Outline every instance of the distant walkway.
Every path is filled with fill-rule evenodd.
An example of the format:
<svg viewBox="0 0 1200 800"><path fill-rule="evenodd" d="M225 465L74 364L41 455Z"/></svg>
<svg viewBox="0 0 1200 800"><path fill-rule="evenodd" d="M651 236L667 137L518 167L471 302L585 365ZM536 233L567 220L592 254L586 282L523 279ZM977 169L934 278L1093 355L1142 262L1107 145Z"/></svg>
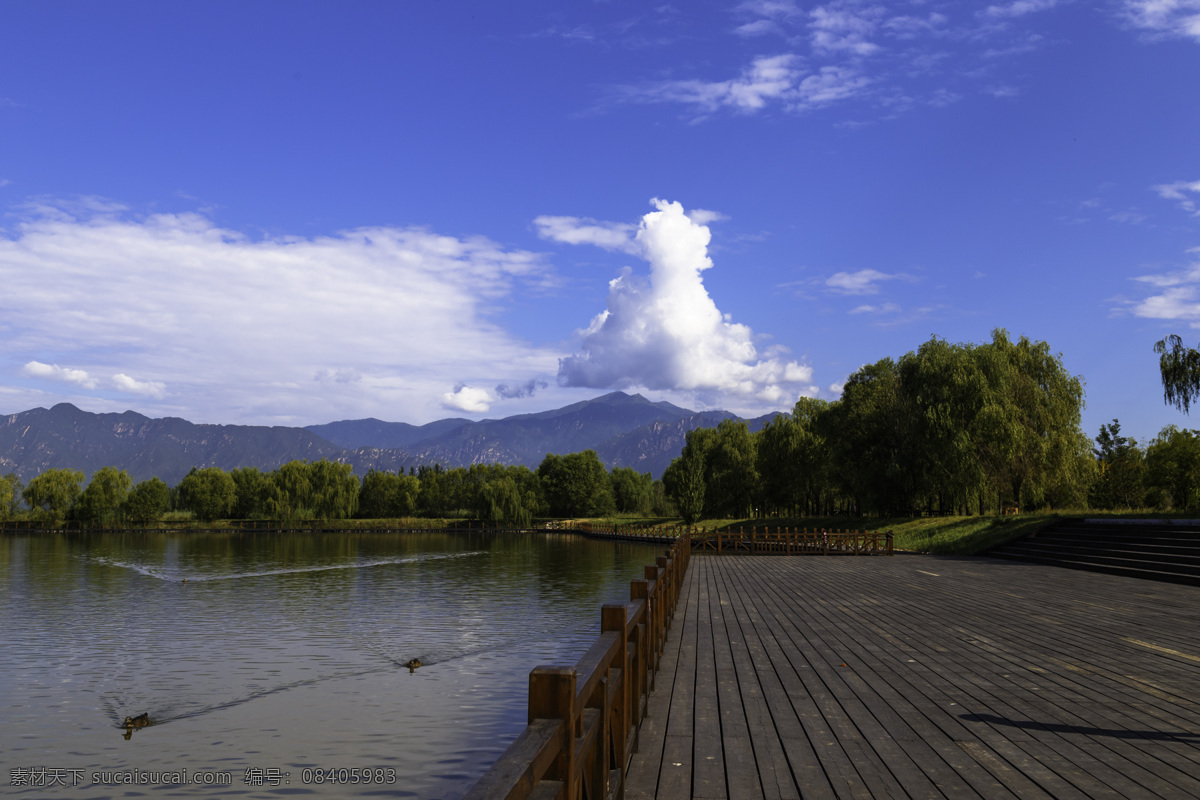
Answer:
<svg viewBox="0 0 1200 800"><path fill-rule="evenodd" d="M1042 798L1200 798L1200 588L982 558L943 558L902 555L888 559L693 556L641 735L628 780L626 798Z"/></svg>

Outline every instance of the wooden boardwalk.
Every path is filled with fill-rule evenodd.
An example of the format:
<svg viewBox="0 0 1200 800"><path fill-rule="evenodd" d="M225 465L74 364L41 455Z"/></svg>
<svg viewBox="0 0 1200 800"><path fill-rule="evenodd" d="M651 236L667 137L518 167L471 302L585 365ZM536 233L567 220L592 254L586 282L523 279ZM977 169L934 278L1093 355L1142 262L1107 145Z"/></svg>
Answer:
<svg viewBox="0 0 1200 800"><path fill-rule="evenodd" d="M693 556L628 777L626 798L1109 798L1200 798L1200 588L990 559L898 555L891 558L797 558L749 556Z"/></svg>

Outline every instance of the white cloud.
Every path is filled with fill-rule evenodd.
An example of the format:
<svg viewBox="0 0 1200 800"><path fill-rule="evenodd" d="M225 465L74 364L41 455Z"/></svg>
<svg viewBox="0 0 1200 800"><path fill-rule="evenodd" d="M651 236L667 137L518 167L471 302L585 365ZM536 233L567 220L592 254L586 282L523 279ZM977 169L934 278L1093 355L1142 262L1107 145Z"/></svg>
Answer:
<svg viewBox="0 0 1200 800"><path fill-rule="evenodd" d="M837 293L854 295L867 294L874 294L879 291L878 282L906 277L900 274L886 274L873 269L865 269L854 272L838 272L826 279L823 284L829 289Z"/></svg>
<svg viewBox="0 0 1200 800"><path fill-rule="evenodd" d="M625 87L621 92L621 99L632 102L651 103L670 102L694 106L708 114L727 107L746 113L762 110L770 101L789 99L803 73L798 67L799 57L791 54L755 58L738 78L720 81L686 80L672 80L635 87Z"/></svg>
<svg viewBox="0 0 1200 800"><path fill-rule="evenodd" d="M442 417L442 394L465 379L492 385L513 375L549 379L555 374L561 351L517 340L495 321L515 290L544 291L554 277L538 254L505 248L481 237L452 237L414 228L372 227L312 238L279 236L254 240L195 214L165 214L136 219L110 205L88 203L71 210L42 203L45 212L26 217L0 239L0 319L6 356L26 366L25 376L69 382L95 390L96 404L125 409L124 393L140 395L144 413L184 416L196 422L302 424L368 416L419 422ZM42 362L70 363L70 370Z"/></svg>
<svg viewBox="0 0 1200 800"><path fill-rule="evenodd" d="M160 398L164 397L166 393L166 388L164 383L156 381L139 381L123 373L118 373L112 377L112 384L122 392Z"/></svg>
<svg viewBox="0 0 1200 800"><path fill-rule="evenodd" d="M1178 201L1179 207L1195 216L1200 216L1200 211L1197 207L1195 198L1191 197L1188 193L1200 193L1200 181L1178 181L1173 183L1158 185L1152 187L1160 196L1165 199Z"/></svg>
<svg viewBox="0 0 1200 800"><path fill-rule="evenodd" d="M867 40L875 31L885 10L878 6L864 6L844 0L837 1L814 8L810 13L810 23L812 46L817 53L847 52L857 56L868 56L879 50L880 46Z"/></svg>
<svg viewBox="0 0 1200 800"><path fill-rule="evenodd" d="M890 302L877 305L860 305L850 311L849 314L871 314L896 313L901 310L899 305Z"/></svg>
<svg viewBox="0 0 1200 800"><path fill-rule="evenodd" d="M723 221L728 219L727 215L716 211L704 209L693 209L686 212L689 219L697 225L707 225L716 222Z"/></svg>
<svg viewBox="0 0 1200 800"><path fill-rule="evenodd" d="M94 389L98 382L89 376L86 370L68 368L42 363L35 360L27 363L22 367L21 374L30 377L75 384L88 389Z"/></svg>
<svg viewBox="0 0 1200 800"><path fill-rule="evenodd" d="M850 98L858 94L870 83L870 79L851 68L832 66L825 66L817 73L809 75L802 80L791 97L789 107L793 110L805 110L823 106Z"/></svg>
<svg viewBox="0 0 1200 800"><path fill-rule="evenodd" d="M1134 304L1133 311L1134 315L1145 318L1189 321L1192 327L1200 327L1200 262L1180 271L1162 274L1153 274L1138 276L1132 279L1163 291Z"/></svg>
<svg viewBox="0 0 1200 800"><path fill-rule="evenodd" d="M1053 8L1057 5L1059 0L1016 0L1005 5L993 5L988 7L983 14L994 19L1013 19Z"/></svg>
<svg viewBox="0 0 1200 800"><path fill-rule="evenodd" d="M450 409L463 411L469 413L486 413L490 408L491 403L495 402L493 395L486 389L460 385L454 391L442 395L441 400L443 407Z"/></svg>
<svg viewBox="0 0 1200 800"><path fill-rule="evenodd" d="M607 250L637 254L638 248L632 237L636 230L636 226L629 224L598 221L594 219L568 216L552 216L544 215L537 217L534 221L538 234L542 238L569 244L591 244Z"/></svg>
<svg viewBox="0 0 1200 800"><path fill-rule="evenodd" d="M628 266L611 283L606 310L597 315L582 334L581 353L560 360L559 381L566 385L599 388L643 387L650 390L681 391L720 396L733 405L778 407L780 402L793 400L811 380L811 368L775 357L760 360L749 327L734 323L721 313L703 285L702 272L714 266L707 253L710 236L708 228L690 219L680 204L655 199L656 210L644 216L635 238L651 268L648 276L637 275Z"/></svg>
<svg viewBox="0 0 1200 800"><path fill-rule="evenodd" d="M760 19L755 21L738 26L734 31L737 35L745 37L750 37L782 32L777 23L769 19Z"/></svg>
<svg viewBox="0 0 1200 800"><path fill-rule="evenodd" d="M773 19L783 19L797 16L802 13L793 0L747 0L738 6L738 11Z"/></svg>
<svg viewBox="0 0 1200 800"><path fill-rule="evenodd" d="M1124 16L1132 25L1158 35L1191 38L1200 41L1200 0L1125 0L1123 7Z"/></svg>

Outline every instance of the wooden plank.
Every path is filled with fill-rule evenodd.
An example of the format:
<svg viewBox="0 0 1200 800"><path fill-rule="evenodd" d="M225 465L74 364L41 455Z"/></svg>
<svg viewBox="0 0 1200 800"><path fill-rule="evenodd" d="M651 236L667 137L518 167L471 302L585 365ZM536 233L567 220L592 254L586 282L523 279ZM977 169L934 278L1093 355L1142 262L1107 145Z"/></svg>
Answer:
<svg viewBox="0 0 1200 800"><path fill-rule="evenodd" d="M675 675L694 675L692 695L672 683L667 713L674 753L693 752L692 772L707 782L690 788L693 796L754 796L873 797L1091 798L1200 797L1200 621L1195 612L1200 591L1192 587L984 559L900 556L890 559L830 559L711 555L693 557L688 580L704 579L670 637L696 637L678 644ZM664 787L670 777L661 761L651 768ZM723 745L720 757L710 759L714 737ZM759 784L743 775L750 763ZM630 775L631 784L642 766L636 760Z"/></svg>
<svg viewBox="0 0 1200 800"><path fill-rule="evenodd" d="M706 559L698 565L693 559L693 568L698 567L699 594L698 603L696 672L693 702L693 749L692 796L698 798L712 798L727 797L725 763L720 732L721 721L718 694L716 666L713 657L713 623L711 573L711 561Z"/></svg>

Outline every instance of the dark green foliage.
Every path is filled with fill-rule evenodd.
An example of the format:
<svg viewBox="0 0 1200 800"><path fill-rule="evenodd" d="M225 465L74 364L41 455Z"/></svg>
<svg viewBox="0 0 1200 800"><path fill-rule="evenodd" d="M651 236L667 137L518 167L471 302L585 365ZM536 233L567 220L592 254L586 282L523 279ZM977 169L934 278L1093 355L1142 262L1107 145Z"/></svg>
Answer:
<svg viewBox="0 0 1200 800"><path fill-rule="evenodd" d="M532 524L533 513L525 504L522 492L513 478L505 475L493 479L481 485L476 492L473 511L475 518L491 526L527 528Z"/></svg>
<svg viewBox="0 0 1200 800"><path fill-rule="evenodd" d="M697 429L688 433L686 444L680 457L671 462L664 474L663 481L665 491L673 500L680 515L686 524L691 525L700 519L705 505L706 484L705 473L707 454L705 429Z"/></svg>
<svg viewBox="0 0 1200 800"><path fill-rule="evenodd" d="M65 469L49 469L32 479L21 494L36 518L51 521L60 521L66 518L81 494L81 484L84 478L83 473L77 470Z"/></svg>
<svg viewBox="0 0 1200 800"><path fill-rule="evenodd" d="M311 494L309 498L309 505L316 519L343 519L352 517L357 510L360 484L350 464L334 462L322 459L309 465Z"/></svg>
<svg viewBox="0 0 1200 800"><path fill-rule="evenodd" d="M132 522L140 524L148 524L156 520L170 508L170 491L166 483L157 478L152 478L135 485L129 493L124 503L124 516Z"/></svg>
<svg viewBox="0 0 1200 800"><path fill-rule="evenodd" d="M1150 500L1154 505L1173 508L1180 511L1200 508L1200 431L1180 429L1172 425L1163 429L1147 448L1145 457L1148 482L1150 486Z"/></svg>
<svg viewBox="0 0 1200 800"><path fill-rule="evenodd" d="M20 496L22 487L15 473L9 473L0 478L0 520L5 520L15 515L17 511L17 503Z"/></svg>
<svg viewBox="0 0 1200 800"><path fill-rule="evenodd" d="M711 517L744 517L753 515L759 483L756 461L756 443L744 421L723 420L717 427L708 451L707 466L707 485L705 497L706 514Z"/></svg>
<svg viewBox="0 0 1200 800"><path fill-rule="evenodd" d="M83 491L74 509L74 516L81 521L110 525L119 521L133 481L126 472L107 465L94 473L88 485Z"/></svg>
<svg viewBox="0 0 1200 800"><path fill-rule="evenodd" d="M232 510L237 499L236 488L233 479L229 474L217 467L210 467L202 469L193 468L178 485L179 502L182 509L193 513L196 518L205 521L227 518Z"/></svg>
<svg viewBox="0 0 1200 800"><path fill-rule="evenodd" d="M645 515L651 512L654 498L654 482L649 473L639 473L634 469L626 467L614 467L610 475L616 512L621 513Z"/></svg>
<svg viewBox="0 0 1200 800"><path fill-rule="evenodd" d="M1083 505L1095 470L1089 442L1079 427L1084 388L1080 378L1070 375L1044 342L1012 341L999 329L986 345L952 344L935 337L897 361L887 358L865 366L848 378L841 400L831 403L801 398L790 415L778 416L752 437L741 422L726 421L715 429L692 431L680 457L664 475L664 483L685 519L696 519L698 502L707 516L740 516L752 513L816 514L837 509L860 513L909 514L920 511L957 512L993 510L1015 502L1024 507Z"/></svg>
<svg viewBox="0 0 1200 800"><path fill-rule="evenodd" d="M418 496L420 491L420 482L416 477L371 469L363 479L359 495L359 513L361 517L377 519L387 519L409 517L416 513Z"/></svg>
<svg viewBox="0 0 1200 800"><path fill-rule="evenodd" d="M1089 503L1092 507L1108 509L1142 507L1145 500L1145 455L1134 439L1120 436L1120 424L1115 418L1110 425L1102 425L1093 450L1097 463L1097 477L1089 495Z"/></svg>
<svg viewBox="0 0 1200 800"><path fill-rule="evenodd" d="M1174 405L1180 410L1188 414L1190 404L1200 397L1200 352L1194 349L1184 347L1181 337L1172 334L1154 344L1154 352L1160 355L1160 370L1164 393L1164 404Z"/></svg>
<svg viewBox="0 0 1200 800"><path fill-rule="evenodd" d="M234 481L236 498L232 514L236 519L262 519L268 517L268 510L277 500L277 490L271 476L263 473L254 467L245 467L231 470L230 476Z"/></svg>
<svg viewBox="0 0 1200 800"><path fill-rule="evenodd" d="M609 475L594 450L562 456L548 453L537 470L550 515L560 517L599 516L610 514L615 507Z"/></svg>

